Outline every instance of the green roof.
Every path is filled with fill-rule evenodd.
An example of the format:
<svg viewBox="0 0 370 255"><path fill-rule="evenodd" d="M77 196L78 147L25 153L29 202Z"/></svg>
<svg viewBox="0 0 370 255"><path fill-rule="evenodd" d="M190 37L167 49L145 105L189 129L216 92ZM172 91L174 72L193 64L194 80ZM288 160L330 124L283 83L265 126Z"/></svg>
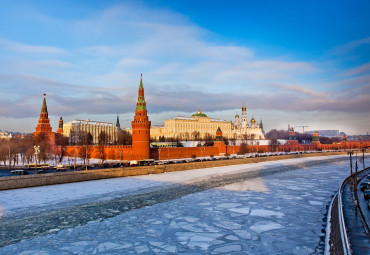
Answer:
<svg viewBox="0 0 370 255"><path fill-rule="evenodd" d="M142 75L141 73L141 78L140 82L139 89L144 89L143 86L142 79Z"/></svg>
<svg viewBox="0 0 370 255"><path fill-rule="evenodd" d="M46 94L44 94L44 96L41 112L43 113L47 113L46 97Z"/></svg>
<svg viewBox="0 0 370 255"><path fill-rule="evenodd" d="M200 111L198 107L198 111L194 114L191 116L196 117L208 117L208 116Z"/></svg>

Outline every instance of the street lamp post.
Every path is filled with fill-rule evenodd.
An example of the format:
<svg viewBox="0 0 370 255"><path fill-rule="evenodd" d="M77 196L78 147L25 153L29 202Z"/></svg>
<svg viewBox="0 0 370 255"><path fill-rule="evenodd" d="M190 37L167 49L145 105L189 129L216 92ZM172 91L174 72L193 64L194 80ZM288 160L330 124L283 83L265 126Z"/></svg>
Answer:
<svg viewBox="0 0 370 255"><path fill-rule="evenodd" d="M363 155L362 156L363 165L363 169L365 169L365 164L364 153L366 149L364 147L362 150Z"/></svg>
<svg viewBox="0 0 370 255"><path fill-rule="evenodd" d="M358 170L357 155L357 150L356 153L356 158L355 173L354 193L355 197L355 204L356 210L358 206L358 202L357 187L357 174Z"/></svg>
<svg viewBox="0 0 370 255"><path fill-rule="evenodd" d="M85 162L86 172L87 170L87 146L89 145L85 145Z"/></svg>
<svg viewBox="0 0 370 255"><path fill-rule="evenodd" d="M74 172L76 169L76 148L75 146L74 155Z"/></svg>
<svg viewBox="0 0 370 255"><path fill-rule="evenodd" d="M9 169L11 169L11 153L10 146L8 146L9 150L9 156L8 161L9 159Z"/></svg>
<svg viewBox="0 0 370 255"><path fill-rule="evenodd" d="M200 148L201 152L201 163L203 160L203 155L202 150L203 152L203 147Z"/></svg>
<svg viewBox="0 0 370 255"><path fill-rule="evenodd" d="M349 151L348 154L349 156L350 154L350 163L351 177L353 175L352 166L352 157L353 151Z"/></svg>
<svg viewBox="0 0 370 255"><path fill-rule="evenodd" d="M40 146L34 146L35 154L34 152L35 156L36 163L35 168L35 174L37 170L37 161L38 155L40 151Z"/></svg>

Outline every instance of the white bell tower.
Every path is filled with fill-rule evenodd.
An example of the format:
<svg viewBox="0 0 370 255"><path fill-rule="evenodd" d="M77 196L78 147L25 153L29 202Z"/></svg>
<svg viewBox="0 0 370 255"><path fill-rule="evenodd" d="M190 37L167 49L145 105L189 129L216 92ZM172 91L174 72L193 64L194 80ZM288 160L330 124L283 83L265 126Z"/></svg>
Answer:
<svg viewBox="0 0 370 255"><path fill-rule="evenodd" d="M243 102L242 113L242 128L246 128L248 127L247 118L246 107L244 103Z"/></svg>

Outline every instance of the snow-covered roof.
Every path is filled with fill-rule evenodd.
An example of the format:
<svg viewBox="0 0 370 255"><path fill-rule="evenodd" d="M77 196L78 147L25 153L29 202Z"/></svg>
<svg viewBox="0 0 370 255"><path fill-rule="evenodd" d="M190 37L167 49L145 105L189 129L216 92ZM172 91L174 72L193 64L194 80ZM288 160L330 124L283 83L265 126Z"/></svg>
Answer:
<svg viewBox="0 0 370 255"><path fill-rule="evenodd" d="M192 117L186 117L182 116L178 116L174 119L179 120L196 120ZM210 121L213 122L230 122L228 121L214 118L210 118Z"/></svg>
<svg viewBox="0 0 370 255"><path fill-rule="evenodd" d="M91 125L108 126L114 126L114 124L112 123L102 122L98 121L82 120L75 120L70 122L73 124L84 124Z"/></svg>
<svg viewBox="0 0 370 255"><path fill-rule="evenodd" d="M212 117L211 122L229 122L229 121L218 119L213 118Z"/></svg>
<svg viewBox="0 0 370 255"><path fill-rule="evenodd" d="M194 120L194 118L192 117L188 117L178 116L174 119L185 120Z"/></svg>

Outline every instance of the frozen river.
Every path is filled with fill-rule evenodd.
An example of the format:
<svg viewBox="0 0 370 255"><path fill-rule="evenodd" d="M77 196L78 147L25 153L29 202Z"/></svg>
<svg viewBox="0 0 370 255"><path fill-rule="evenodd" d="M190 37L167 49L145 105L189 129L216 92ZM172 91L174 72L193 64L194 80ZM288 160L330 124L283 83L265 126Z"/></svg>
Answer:
<svg viewBox="0 0 370 255"><path fill-rule="evenodd" d="M0 191L0 254L172 254L176 253L195 254L322 254L326 212L328 204L344 178L349 175L349 161L347 156L329 156L324 157L297 159L169 173L136 177L112 179L5 191Z"/></svg>

